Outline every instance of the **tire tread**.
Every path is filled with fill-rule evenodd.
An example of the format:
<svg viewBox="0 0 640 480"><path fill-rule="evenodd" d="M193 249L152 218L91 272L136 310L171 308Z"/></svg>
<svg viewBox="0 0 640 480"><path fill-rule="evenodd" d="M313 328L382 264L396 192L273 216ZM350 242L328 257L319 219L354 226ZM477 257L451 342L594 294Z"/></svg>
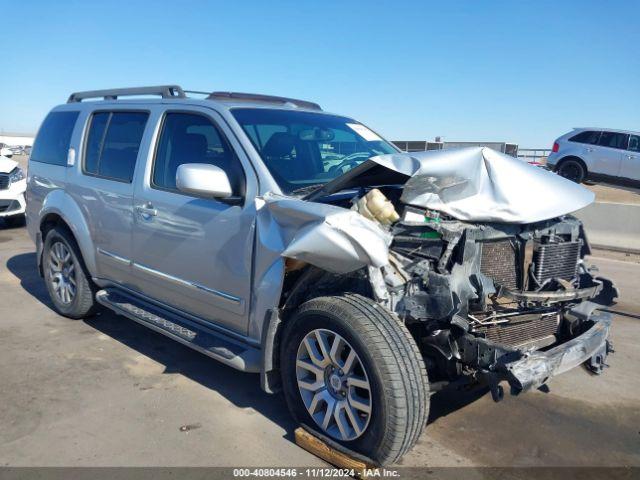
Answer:
<svg viewBox="0 0 640 480"><path fill-rule="evenodd" d="M377 449L375 460L384 465L396 462L417 442L427 423L429 408L429 382L423 359L416 343L404 324L394 315L385 308L366 297L356 294L347 293L338 296L313 298L299 307L298 314L330 312L346 321L354 332L362 338L365 344L370 345L369 351L381 374L385 390L384 394L388 401L387 424L384 437Z"/></svg>

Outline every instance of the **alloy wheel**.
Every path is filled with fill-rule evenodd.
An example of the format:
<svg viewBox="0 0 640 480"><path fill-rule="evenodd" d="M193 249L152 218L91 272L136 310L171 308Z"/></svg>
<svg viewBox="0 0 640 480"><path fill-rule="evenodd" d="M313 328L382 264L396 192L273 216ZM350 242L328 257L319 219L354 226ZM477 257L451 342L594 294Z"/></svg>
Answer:
<svg viewBox="0 0 640 480"><path fill-rule="evenodd" d="M304 404L308 412L323 432L336 439L344 441L354 440L361 436L367 428L372 414L372 396L371 387L363 363L354 348L342 337L336 333L326 329L315 329L305 335L298 348L296 360L296 370L297 384Z"/></svg>
<svg viewBox="0 0 640 480"><path fill-rule="evenodd" d="M569 164L563 166L560 170L560 176L572 181L577 182L581 175L581 171L579 166L574 164Z"/></svg>
<svg viewBox="0 0 640 480"><path fill-rule="evenodd" d="M50 281L57 299L63 304L67 305L72 303L75 297L77 289L76 266L70 251L64 243L60 242L55 242L50 247L48 263Z"/></svg>

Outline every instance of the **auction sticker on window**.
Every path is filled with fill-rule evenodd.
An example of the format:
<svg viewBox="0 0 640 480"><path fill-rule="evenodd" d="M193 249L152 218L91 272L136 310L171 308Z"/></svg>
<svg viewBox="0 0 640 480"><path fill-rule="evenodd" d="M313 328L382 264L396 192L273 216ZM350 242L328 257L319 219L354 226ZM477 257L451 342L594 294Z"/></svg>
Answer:
<svg viewBox="0 0 640 480"><path fill-rule="evenodd" d="M367 141L381 141L382 139L376 134L362 124L350 123L345 124Z"/></svg>

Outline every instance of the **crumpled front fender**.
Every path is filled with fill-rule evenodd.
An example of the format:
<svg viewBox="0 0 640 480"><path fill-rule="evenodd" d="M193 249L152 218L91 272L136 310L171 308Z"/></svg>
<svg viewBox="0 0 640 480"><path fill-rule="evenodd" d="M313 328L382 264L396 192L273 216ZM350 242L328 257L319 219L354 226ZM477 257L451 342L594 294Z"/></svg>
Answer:
<svg viewBox="0 0 640 480"><path fill-rule="evenodd" d="M264 203L258 210L258 225L262 232L277 237L269 239L269 243L280 245L281 256L303 261L333 273L347 273L367 266L382 267L388 263L388 249L393 237L375 223L356 212L332 205L310 202L290 197L268 194L261 198Z"/></svg>
<svg viewBox="0 0 640 480"><path fill-rule="evenodd" d="M354 211L331 205L307 201L292 197L268 193L256 199L256 245L254 259L254 272L252 304L248 333L251 338L261 339L264 320L269 311L279 306L285 269L284 263L286 258L296 259L332 273L348 273L366 267L378 268L387 264L392 236L375 223Z"/></svg>

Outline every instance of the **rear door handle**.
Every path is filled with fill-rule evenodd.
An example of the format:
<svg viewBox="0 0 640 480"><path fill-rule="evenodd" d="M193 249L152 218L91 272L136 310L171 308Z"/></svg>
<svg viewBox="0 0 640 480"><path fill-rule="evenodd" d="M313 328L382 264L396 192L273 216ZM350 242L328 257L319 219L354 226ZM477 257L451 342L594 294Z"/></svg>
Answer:
<svg viewBox="0 0 640 480"><path fill-rule="evenodd" d="M147 203L147 204L136 207L141 216L146 219L157 216L157 211L153 206L151 203Z"/></svg>

